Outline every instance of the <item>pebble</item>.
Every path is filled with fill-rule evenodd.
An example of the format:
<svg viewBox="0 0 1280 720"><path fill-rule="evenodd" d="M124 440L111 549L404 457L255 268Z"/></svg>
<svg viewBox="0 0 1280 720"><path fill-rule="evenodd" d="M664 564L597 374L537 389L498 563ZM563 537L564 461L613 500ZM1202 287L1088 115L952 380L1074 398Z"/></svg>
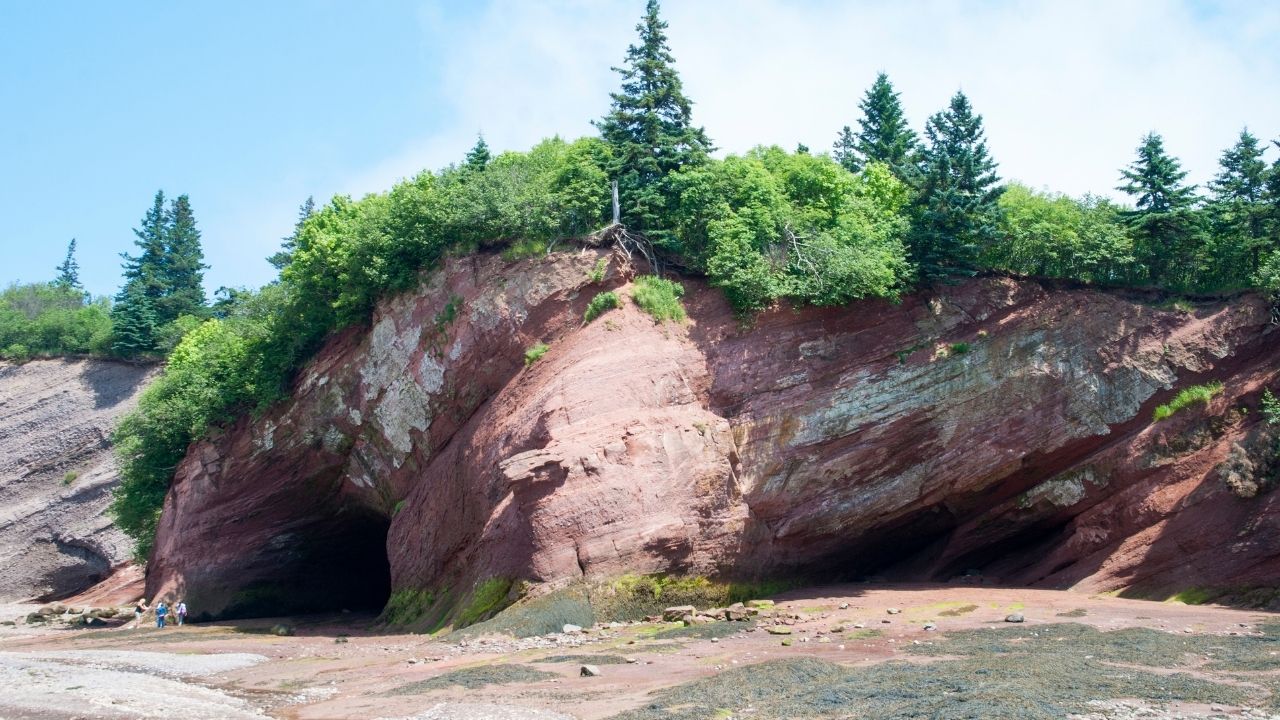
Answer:
<svg viewBox="0 0 1280 720"><path fill-rule="evenodd" d="M591 665L582 665L580 669L580 675L584 677L597 677L601 676L601 672L597 666Z"/></svg>
<svg viewBox="0 0 1280 720"><path fill-rule="evenodd" d="M931 622L926 624L922 627L926 631L931 631L936 629L936 624Z"/></svg>
<svg viewBox="0 0 1280 720"><path fill-rule="evenodd" d="M889 608L886 610L887 614L893 615L900 614L901 610L898 608Z"/></svg>
<svg viewBox="0 0 1280 720"><path fill-rule="evenodd" d="M577 634L583 631L583 627L573 624L565 624L562 629L563 634Z"/></svg>
<svg viewBox="0 0 1280 720"><path fill-rule="evenodd" d="M849 607L849 603L845 602L839 605L839 609L844 610L848 609Z"/></svg>
<svg viewBox="0 0 1280 720"><path fill-rule="evenodd" d="M1005 617L1005 622L1012 623L1022 623L1025 619L1022 613L1013 613Z"/></svg>

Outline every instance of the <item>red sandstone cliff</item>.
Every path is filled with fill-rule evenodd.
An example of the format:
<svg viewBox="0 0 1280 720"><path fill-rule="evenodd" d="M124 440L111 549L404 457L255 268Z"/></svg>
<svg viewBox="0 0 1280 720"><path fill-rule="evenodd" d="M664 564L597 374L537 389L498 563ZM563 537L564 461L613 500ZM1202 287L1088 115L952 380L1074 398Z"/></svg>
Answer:
<svg viewBox="0 0 1280 720"><path fill-rule="evenodd" d="M615 257L602 284L588 279L598 250L508 264L493 255L452 260L417 292L381 304L370 328L336 336L301 374L293 398L258 420L246 420L190 448L166 503L148 579L149 595L183 594L204 612L229 613L377 604L394 588L429 590L457 606L491 578L553 585L632 572L665 572L744 576L793 574L947 579L975 570L992 581L1164 593L1192 586L1273 584L1280 575L1280 494L1232 492L1220 466L1259 444L1258 394L1280 381L1279 341L1263 301L1250 297L1188 311L1159 309L1119 294L1045 287L1029 280L982 279L889 303L865 302L841 309L772 310L747 323L735 318L717 291L686 279L688 323L657 325L631 302L584 326L581 312L596 291L630 288ZM1213 378L1226 385L1213 403L1153 425L1150 411L1179 387ZM527 369L522 353L539 340L551 348Z"/></svg>

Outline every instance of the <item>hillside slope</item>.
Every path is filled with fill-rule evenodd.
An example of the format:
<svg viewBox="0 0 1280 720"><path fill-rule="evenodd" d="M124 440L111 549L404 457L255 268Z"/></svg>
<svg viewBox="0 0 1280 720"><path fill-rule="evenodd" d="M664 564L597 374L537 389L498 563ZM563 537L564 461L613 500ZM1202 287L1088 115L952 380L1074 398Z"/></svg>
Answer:
<svg viewBox="0 0 1280 720"><path fill-rule="evenodd" d="M77 360L38 360L19 365L0 362L0 601L66 596L80 591L106 577L112 568L127 560L131 545L104 514L118 477L108 438L117 419L133 407L155 368L101 360Z"/></svg>
<svg viewBox="0 0 1280 720"><path fill-rule="evenodd" d="M928 581L980 576L987 581L1163 594L1198 586L1273 585L1280 572L1280 501L1265 489L1246 499L1225 482L1222 467L1234 449L1259 461L1265 441L1255 409L1263 386L1277 383L1279 335L1261 298L1164 310L1136 295L1047 287L1036 282L987 277L888 303L867 301L844 308L769 311L744 324L716 291L686 280L687 324L657 324L630 302L584 326L582 310L598 291L630 293L630 275L616 255L602 283L589 275L602 250L512 263L486 255L451 260L419 290L380 305L370 331L355 329L333 339L301 375L292 399L257 420L247 420L190 449L167 500L148 579L149 593L183 593L198 613L233 614L327 607L381 606L391 589L416 592L436 616L468 608L473 613L525 582L544 588L640 571L755 578L799 574L818 579L869 575ZM1211 402L1153 424L1151 410L1181 386L1220 378L1226 389ZM539 340L551 349L527 368L522 353Z"/></svg>

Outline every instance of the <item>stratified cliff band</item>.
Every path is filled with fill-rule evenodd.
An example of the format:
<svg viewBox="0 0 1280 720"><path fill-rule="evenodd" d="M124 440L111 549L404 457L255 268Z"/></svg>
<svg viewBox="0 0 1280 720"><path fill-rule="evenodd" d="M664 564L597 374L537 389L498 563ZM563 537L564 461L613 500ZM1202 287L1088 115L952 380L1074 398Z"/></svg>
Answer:
<svg viewBox="0 0 1280 720"><path fill-rule="evenodd" d="M837 309L776 309L752 318L735 317L717 291L685 279L688 322L659 324L630 302L584 325L583 310L597 291L630 292L630 273L619 256L588 250L511 263L490 255L450 260L416 292L382 303L368 329L352 329L332 339L302 372L291 400L191 447L166 502L148 578L149 595L180 594L209 615L381 605L391 589L422 589L460 605L480 586L527 581L535 590L626 573L662 572L744 578L787 576L948 580L962 575L994 582L1159 593L1199 586L1273 585L1280 574L1280 513L1267 454L1273 439L1255 411L1264 386L1278 381L1277 335L1266 302L1252 295L1186 309L1162 308L1142 294L1048 287L1033 281L984 277L905 298L899 305L868 301ZM1153 423L1151 410L1180 387L1210 380L1225 387L1210 403ZM605 280L593 283L589 272L600 256L611 258ZM540 341L550 348L526 367L524 351Z"/></svg>

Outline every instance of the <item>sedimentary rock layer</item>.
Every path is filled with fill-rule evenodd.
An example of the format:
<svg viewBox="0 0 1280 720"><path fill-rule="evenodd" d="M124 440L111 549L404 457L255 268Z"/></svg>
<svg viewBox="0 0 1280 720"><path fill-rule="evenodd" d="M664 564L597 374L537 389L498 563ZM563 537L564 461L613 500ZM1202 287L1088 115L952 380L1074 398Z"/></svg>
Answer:
<svg viewBox="0 0 1280 720"><path fill-rule="evenodd" d="M137 397L154 371L154 367L88 359L82 360L37 360L19 365L0 362L0 601L66 596L78 592L101 580L130 556L130 544L104 514L112 489L118 482L117 470L108 439L116 421L136 403Z"/></svg>
<svg viewBox="0 0 1280 720"><path fill-rule="evenodd" d="M151 593L185 593L209 613L380 603L390 588L424 591L443 607L462 607L524 581L540 588L628 572L666 572L745 577L796 574L848 578L870 573L921 580L980 575L990 581L1161 592L1190 586L1272 581L1280 574L1277 500L1264 489L1245 499L1222 479L1219 465L1257 429L1261 388L1278 383L1277 335L1263 299L1249 296L1187 308L1157 306L1151 297L988 277L920 293L895 304L874 300L832 309L776 309L749 319L734 316L717 291L685 279L688 322L657 324L630 301L584 325L582 311L597 291L630 295L630 272L618 257L592 250L512 263L490 255L451 260L417 291L380 304L370 326L336 336L301 374L291 400L191 447L167 500L148 582ZM1212 379L1225 383L1214 401L1153 424L1151 410L1181 386ZM547 353L526 367L524 351L541 341ZM602 256L610 259L603 282L589 273Z"/></svg>

